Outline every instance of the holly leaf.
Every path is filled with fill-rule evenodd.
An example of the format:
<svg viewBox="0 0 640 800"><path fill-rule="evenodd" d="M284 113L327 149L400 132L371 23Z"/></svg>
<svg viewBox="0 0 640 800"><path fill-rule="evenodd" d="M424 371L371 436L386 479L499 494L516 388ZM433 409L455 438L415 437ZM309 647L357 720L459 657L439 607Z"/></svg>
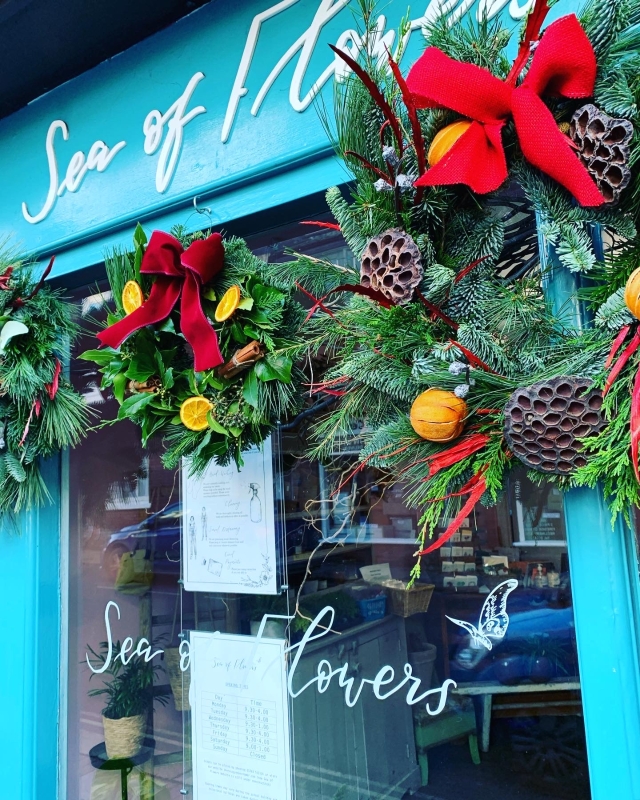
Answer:
<svg viewBox="0 0 640 800"><path fill-rule="evenodd" d="M243 387L243 398L248 404L254 408L258 409L258 380L254 369L251 369L244 378Z"/></svg>
<svg viewBox="0 0 640 800"><path fill-rule="evenodd" d="M120 407L117 419L121 420L130 418L138 414L145 409L154 398L154 393L138 393L127 398Z"/></svg>

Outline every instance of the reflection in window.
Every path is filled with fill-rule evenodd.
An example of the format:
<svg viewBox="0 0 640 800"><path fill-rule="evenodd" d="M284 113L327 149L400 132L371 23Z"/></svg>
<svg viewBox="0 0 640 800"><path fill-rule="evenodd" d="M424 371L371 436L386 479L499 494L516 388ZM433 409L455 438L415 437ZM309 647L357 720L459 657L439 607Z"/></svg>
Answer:
<svg viewBox="0 0 640 800"><path fill-rule="evenodd" d="M179 671L179 645L192 629L255 635L265 614L295 614L292 624L270 620L264 634L300 643L315 616L329 605L335 610L334 629L306 646L295 676L295 689L312 679L322 661L336 669L346 664L348 678L373 680L383 665L403 677L407 663L424 688L438 687L449 678L456 682L440 715L430 716L422 704L408 705L403 691L378 701L369 689L351 709L336 677L323 693L308 690L291 702L293 766L297 800L371 800L375 798L512 798L519 800L590 797L589 790L571 588L562 498L550 484L532 485L524 472L514 473L502 500L491 509L478 505L460 531L446 545L424 559L421 581L412 592L406 589L418 528L417 513L406 506L403 486L388 487L383 474L367 467L348 479L348 448L319 464L305 457L313 418L305 417L283 427L281 439L281 525L286 553L288 589L276 597L183 592L180 584L181 502L178 476L161 468L159 443L143 451L137 429L125 422L95 431L70 456L70 548L67 739L67 800L117 800L122 797L122 770L105 768L104 698L90 693L112 677L92 674L84 659L89 646L99 653L105 637L105 606L118 603L110 618L114 642L143 637L165 653L154 662L153 693L138 710L144 719L141 745L124 778L130 799L179 800L192 790L189 689L189 673ZM256 249L264 258L280 258L286 247L319 255L344 247L338 234L291 227L256 238ZM87 362L73 361L73 380L106 419L116 416L116 403L99 390L100 377ZM482 607L509 581L516 583L506 596L507 625L503 636L490 636ZM78 298L91 315L98 315L93 287ZM94 346L88 336L79 349Z"/></svg>

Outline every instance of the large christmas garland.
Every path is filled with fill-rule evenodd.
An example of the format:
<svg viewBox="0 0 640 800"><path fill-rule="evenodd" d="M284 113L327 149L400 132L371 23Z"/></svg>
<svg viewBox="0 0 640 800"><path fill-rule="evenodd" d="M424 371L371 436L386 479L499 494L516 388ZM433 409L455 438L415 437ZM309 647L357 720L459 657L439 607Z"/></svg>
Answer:
<svg viewBox="0 0 640 800"><path fill-rule="evenodd" d="M623 296L631 271L640 264L638 153L640 38L640 0L592 0L580 18L565 16L541 30L549 6L539 0L528 17L514 64L504 54L509 35L497 22L451 26L438 19L428 30L429 46L403 79L397 50L385 62L363 50L356 59L336 49L352 72L335 90L336 148L354 174L351 203L333 188L326 198L358 265L345 274L345 268L300 258L296 266L299 281L316 300L307 329L311 348L331 356L330 368L315 390L337 397L334 407L316 426L315 454L327 458L359 440L361 447L353 472L369 465L384 469L391 480L409 484L408 501L422 510L418 556L445 543L476 503L496 501L508 470L523 461L534 480L554 480L561 488L601 482L614 514L640 503L637 460L640 437L640 332L630 314L640 318L640 277L634 277ZM536 235L535 216L551 261L589 278L588 302L597 325L584 330L567 308L553 308L542 289L547 279L534 255L523 260L520 248ZM375 18L365 3L363 41L372 41ZM610 243L604 255L599 245L604 237Z"/></svg>
<svg viewBox="0 0 640 800"><path fill-rule="evenodd" d="M39 459L50 457L62 448L75 445L87 428L87 411L83 401L64 377L62 363L78 331L70 306L61 295L44 284L53 262L38 281L34 278L34 265L24 263L10 251L0 252L0 513L16 513L40 505L51 497L39 469Z"/></svg>
<svg viewBox="0 0 640 800"><path fill-rule="evenodd" d="M187 234L179 227L170 234L155 231L148 242L140 225L134 233L134 251L110 253L105 262L115 306L98 338L105 347L86 352L80 357L97 362L103 375L102 388L110 388L120 405L117 420L129 419L140 425L144 447L152 435L162 436L165 444L163 463L173 469L186 456L194 473L202 472L212 459L223 466L233 460L241 467L243 451L262 442L282 419L299 410L302 401L301 374L288 352L299 345L298 331L304 319L304 309L293 299L290 285L277 280L277 270L252 254L243 240L235 238L224 241L218 233Z"/></svg>

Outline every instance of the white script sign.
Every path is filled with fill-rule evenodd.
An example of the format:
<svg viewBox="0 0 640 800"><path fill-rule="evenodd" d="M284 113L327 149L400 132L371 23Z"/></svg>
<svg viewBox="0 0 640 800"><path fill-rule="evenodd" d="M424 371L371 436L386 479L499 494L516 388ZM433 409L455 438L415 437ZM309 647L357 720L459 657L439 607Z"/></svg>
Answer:
<svg viewBox="0 0 640 800"><path fill-rule="evenodd" d="M324 27L349 4L350 0L320 0L307 29L291 45L283 44L283 51L266 78L258 85L252 85L252 68L262 25L297 4L301 0L281 0L255 15L250 25L230 91L219 139L225 144L229 139L243 98L250 91L256 94L249 111L255 118L278 78L295 59L288 95L290 107L297 112L305 112L330 78L342 80L349 70L344 61L327 49L327 66L311 78L312 85L304 95L302 87L307 83L307 73ZM399 53L403 53L413 32L421 30L427 38L430 22L444 14L450 24L455 24L476 5L476 17L491 19L508 7L508 12L514 21L523 18L533 5L533 0L430 0L424 12L410 21L404 41L396 43L396 31L387 27L387 18L380 14L366 42L355 28L347 28L336 39L335 46L354 57L366 47L372 56L384 60L395 44ZM207 79L202 71L196 71L181 94L164 112L158 109L151 109L143 120L141 142L144 153L150 156L160 151L155 176L155 190L160 193L166 192L178 167L186 126L197 117L208 112L203 104L187 110L194 93L206 94L206 86L200 87ZM45 202L37 213L31 213L26 202L22 202L22 215L27 222L35 224L45 220L53 210L57 201L65 192L76 193L80 188L88 171L103 173L127 144L123 139L110 147L99 138L90 147L86 156L82 149L73 153L61 181L55 140L58 130L65 141L70 139L69 127L62 119L55 119L50 123L45 140L45 151L49 176L49 187ZM284 19L281 30L288 30ZM216 76L209 76L208 81L216 81Z"/></svg>
<svg viewBox="0 0 640 800"><path fill-rule="evenodd" d="M294 654L289 668L287 680L288 693L293 700L314 686L320 695L326 692L334 678L344 691L345 704L349 707L355 706L365 688L370 687L376 699L385 700L399 692L404 690L406 703L411 706L423 703L428 714L435 717L444 710L449 689L458 685L449 678L438 688L421 687L421 680L413 675L411 664L405 664L401 675L397 676L394 668L389 665L382 666L372 678L356 678L351 674L348 661L335 667L327 658L318 662L315 676L302 686L294 688L296 671L308 644L331 634L335 618L335 610L330 606L325 606L310 624L301 641L283 649L282 656ZM162 648L152 652L151 643L142 637L134 648L134 640L130 636L124 640L120 653L114 653L110 616L110 610L114 607L120 620L120 610L116 602L110 601L105 608L106 639L108 652L104 664L99 668L93 667L88 652L85 657L89 667L96 675L106 672L114 659L120 659L125 666L133 657L144 658L147 662L163 654ZM262 643L268 640L262 636L265 625L269 619L281 619L290 620L294 618L268 614L263 616L260 629L257 637L240 637L256 648L251 652L257 652ZM182 672L190 668L190 644L186 640L181 643L180 650ZM208 635L213 638L223 636L219 631ZM202 633L195 630L191 636ZM433 699L435 706L430 705Z"/></svg>

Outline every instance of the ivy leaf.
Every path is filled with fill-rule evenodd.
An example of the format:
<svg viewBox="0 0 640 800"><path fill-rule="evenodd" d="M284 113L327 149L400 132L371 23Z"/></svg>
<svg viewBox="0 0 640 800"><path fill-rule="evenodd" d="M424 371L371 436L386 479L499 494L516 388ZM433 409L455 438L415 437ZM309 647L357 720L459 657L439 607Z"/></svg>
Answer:
<svg viewBox="0 0 640 800"><path fill-rule="evenodd" d="M120 420L129 418L141 412L154 398L154 393L139 393L127 398L120 407L117 419Z"/></svg>
<svg viewBox="0 0 640 800"><path fill-rule="evenodd" d="M255 328L254 328L249 325L243 325L243 331L244 335L250 339L254 339L259 340L260 338L260 332Z"/></svg>
<svg viewBox="0 0 640 800"><path fill-rule="evenodd" d="M154 359L143 353L137 353L131 360L128 368L125 374L131 380L143 382L153 375L157 372L157 366Z"/></svg>
<svg viewBox="0 0 640 800"><path fill-rule="evenodd" d="M288 355L269 353L265 358L257 362L254 368L258 378L264 382L271 380L278 380L288 384L291 380L292 359Z"/></svg>
<svg viewBox="0 0 640 800"><path fill-rule="evenodd" d="M238 438L242 432L242 428L235 426L230 426L229 429L230 433L236 438Z"/></svg>
<svg viewBox="0 0 640 800"><path fill-rule="evenodd" d="M107 347L107 348L88 350L79 355L78 358L84 360L96 362L99 366L104 366L110 362L114 358L119 357L119 352L112 348Z"/></svg>
<svg viewBox="0 0 640 800"><path fill-rule="evenodd" d="M251 369L245 377L243 384L243 398L248 404L254 408L258 409L258 381L255 370Z"/></svg>
<svg viewBox="0 0 640 800"><path fill-rule="evenodd" d="M213 287L206 287L201 294L203 298L212 302L216 302L216 293Z"/></svg>
<svg viewBox="0 0 640 800"><path fill-rule="evenodd" d="M254 299L251 297L243 297L240 301L238 305L238 309L240 309L249 311L253 308L254 304Z"/></svg>

